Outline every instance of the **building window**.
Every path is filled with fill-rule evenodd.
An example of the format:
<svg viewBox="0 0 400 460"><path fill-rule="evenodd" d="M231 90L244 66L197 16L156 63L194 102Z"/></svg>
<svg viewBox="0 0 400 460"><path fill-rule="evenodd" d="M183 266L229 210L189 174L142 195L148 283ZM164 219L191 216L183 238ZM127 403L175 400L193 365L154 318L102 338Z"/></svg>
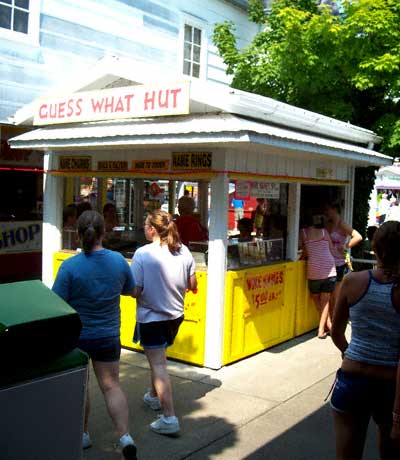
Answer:
<svg viewBox="0 0 400 460"><path fill-rule="evenodd" d="M20 32L18 33L28 34L29 18L29 0L0 0L0 28L7 29L14 32Z"/></svg>
<svg viewBox="0 0 400 460"><path fill-rule="evenodd" d="M184 30L184 49L183 72L184 74L198 78L200 77L200 69L202 37L202 30L196 27L186 24L185 23Z"/></svg>

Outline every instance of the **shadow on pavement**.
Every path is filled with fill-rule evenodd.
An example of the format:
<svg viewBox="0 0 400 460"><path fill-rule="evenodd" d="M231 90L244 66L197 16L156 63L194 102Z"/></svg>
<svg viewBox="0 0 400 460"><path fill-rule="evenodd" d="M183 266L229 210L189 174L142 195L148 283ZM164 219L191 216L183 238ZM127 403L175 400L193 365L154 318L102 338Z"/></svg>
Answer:
<svg viewBox="0 0 400 460"><path fill-rule="evenodd" d="M267 442L267 443L250 454L244 457L243 460L283 460L287 459L294 460L335 460L335 441L333 423L329 404L325 404L321 408L305 418L280 435ZM370 424L364 453L363 460L374 460L378 459L377 442L375 428L371 422Z"/></svg>
<svg viewBox="0 0 400 460"><path fill-rule="evenodd" d="M219 388L215 385L211 385L175 375L171 375L176 413L180 417L181 429L181 436L177 438L167 437L151 432L148 426L155 419L160 412L153 411L144 404L142 398L149 385L150 371L144 367L134 366L121 360L120 373L121 384L127 396L130 412L130 421L131 433L134 438L138 448L138 460L180 460L186 458L191 453L202 449L217 439L224 437L229 433L233 436L231 442L235 442L235 425L231 423L224 417L216 417L215 413L224 414L222 398L206 396L211 392ZM112 422L106 411L104 400L92 370L90 374L91 410L89 422L89 429L94 446L84 451L83 460L119 460L121 457L115 446L117 438Z"/></svg>

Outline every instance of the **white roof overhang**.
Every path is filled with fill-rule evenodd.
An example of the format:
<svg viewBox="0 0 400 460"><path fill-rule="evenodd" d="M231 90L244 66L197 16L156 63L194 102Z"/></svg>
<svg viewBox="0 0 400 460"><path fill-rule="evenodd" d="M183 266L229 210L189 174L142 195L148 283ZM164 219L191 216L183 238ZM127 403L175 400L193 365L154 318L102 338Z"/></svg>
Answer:
<svg viewBox="0 0 400 460"><path fill-rule="evenodd" d="M359 166L378 165L388 165L392 163L392 158L369 149L330 139L279 127L227 113L212 113L142 119L137 119L50 126L25 133L8 141L13 148L59 151L74 150L81 152L83 148L97 149L122 148L129 146L168 146L187 144L199 146L234 146L242 143L260 148L265 153L288 151L296 152L302 156L314 155L339 159Z"/></svg>
<svg viewBox="0 0 400 460"><path fill-rule="evenodd" d="M207 81L192 79L190 91L190 113L216 113L223 112L243 116L285 128L307 132L313 135L325 137L358 144L371 145L381 143L381 138L371 131L351 124L280 102L270 98L234 89L224 84ZM53 89L48 96L72 93L114 87L159 83L160 69L152 68L136 61L113 57L106 57L95 64L90 70L84 71L80 70L78 79L71 77L58 88ZM16 112L13 120L15 124L32 124L35 102L35 101ZM182 80L182 75L178 75L163 73L162 82Z"/></svg>

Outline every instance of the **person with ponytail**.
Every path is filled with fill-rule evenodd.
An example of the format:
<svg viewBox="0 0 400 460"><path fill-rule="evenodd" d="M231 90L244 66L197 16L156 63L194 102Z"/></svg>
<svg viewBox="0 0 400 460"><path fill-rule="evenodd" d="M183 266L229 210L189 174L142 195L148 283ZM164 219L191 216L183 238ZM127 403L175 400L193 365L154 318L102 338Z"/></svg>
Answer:
<svg viewBox="0 0 400 460"><path fill-rule="evenodd" d="M400 346L400 222L390 221L380 226L374 234L372 245L377 261L377 269L350 273L344 280L334 311L331 334L333 342L342 354L343 360L334 383L331 401L336 438L336 459L361 459L369 421L372 416L378 428L380 459L400 459L400 372L399 368ZM351 323L351 338L349 343L345 333L349 319Z"/></svg>
<svg viewBox="0 0 400 460"><path fill-rule="evenodd" d="M149 426L151 430L160 434L171 435L177 435L180 430L179 421L175 414L173 402L171 382L167 371L166 348L173 344L175 337L184 318L184 299L186 290L197 290L197 282L194 259L187 247L181 242L177 228L170 214L161 210L157 210L147 216L144 227L146 239L152 243L141 247L135 253L132 261L131 268L136 285L134 295L137 299L136 323L133 341L141 344L149 363L151 372L151 385L149 391L144 394L144 403L154 410L162 410L162 415Z"/></svg>
<svg viewBox="0 0 400 460"><path fill-rule="evenodd" d="M129 432L129 412L127 399L119 383L119 364L121 348L120 339L120 295L132 295L134 291L134 281L128 264L121 254L103 248L102 243L105 231L104 219L97 211L83 211L77 221L78 233L81 242L82 252L64 261L60 267L52 289L78 312L82 323L82 331L77 346L87 353L91 361L98 383L103 394L108 411L113 421L119 436L119 445L124 460L136 460L136 446ZM88 430L88 424L90 408L89 385L87 389L82 445L84 449L91 447L92 443Z"/></svg>

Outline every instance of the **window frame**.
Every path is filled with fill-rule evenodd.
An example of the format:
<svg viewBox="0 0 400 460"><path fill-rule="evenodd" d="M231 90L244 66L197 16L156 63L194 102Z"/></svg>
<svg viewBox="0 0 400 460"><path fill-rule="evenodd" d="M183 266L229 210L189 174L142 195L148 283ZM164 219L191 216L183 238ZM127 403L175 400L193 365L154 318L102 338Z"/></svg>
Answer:
<svg viewBox="0 0 400 460"><path fill-rule="evenodd" d="M28 30L26 34L24 33L0 27L0 39L4 39L18 42L27 43L31 45L39 45L39 35L40 13L40 2L36 0L29 0L28 25ZM11 8L15 8L14 1L10 6Z"/></svg>
<svg viewBox="0 0 400 460"><path fill-rule="evenodd" d="M207 58L208 38L207 31L206 22L188 15L183 15L181 23L180 34L180 46L179 61L178 65L180 70L180 74L185 78L192 79L206 79L207 71ZM185 26L187 26L198 29L201 33L200 56L200 71L198 77L191 75L185 74L183 69L185 60L184 56L185 48ZM193 60L190 60L191 64L193 65Z"/></svg>

